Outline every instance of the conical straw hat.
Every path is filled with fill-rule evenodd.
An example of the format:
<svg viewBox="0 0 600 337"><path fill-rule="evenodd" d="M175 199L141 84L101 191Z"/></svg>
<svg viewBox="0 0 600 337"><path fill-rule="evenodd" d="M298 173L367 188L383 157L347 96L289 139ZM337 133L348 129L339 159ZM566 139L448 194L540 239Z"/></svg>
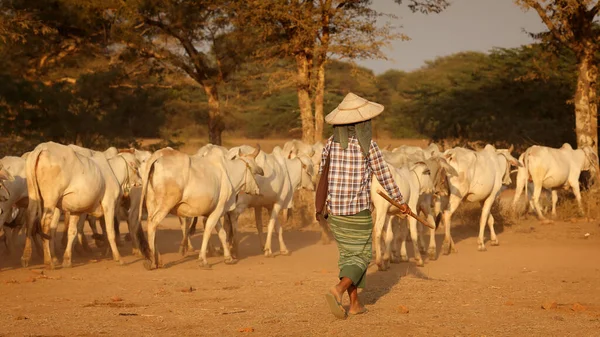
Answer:
<svg viewBox="0 0 600 337"><path fill-rule="evenodd" d="M380 114L384 110L384 106L375 102L371 102L353 93L348 93L338 107L331 112L325 117L325 121L329 124L335 125L352 124L368 120L373 118Z"/></svg>

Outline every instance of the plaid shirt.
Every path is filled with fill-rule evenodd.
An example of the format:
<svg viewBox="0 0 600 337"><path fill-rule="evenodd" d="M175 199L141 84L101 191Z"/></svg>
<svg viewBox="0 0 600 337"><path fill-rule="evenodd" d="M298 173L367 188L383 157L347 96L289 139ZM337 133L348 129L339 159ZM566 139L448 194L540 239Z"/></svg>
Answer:
<svg viewBox="0 0 600 337"><path fill-rule="evenodd" d="M347 150L343 150L340 144L334 142L331 136L323 150L319 173L321 174L329 152L331 151L328 181L328 196L327 201L329 213L333 215L352 215L366 209L371 209L371 186L373 173L391 198L400 202L404 202L401 193L392 176L387 164L384 160L377 144L372 140L369 152L369 158L365 158L356 137L350 137Z"/></svg>

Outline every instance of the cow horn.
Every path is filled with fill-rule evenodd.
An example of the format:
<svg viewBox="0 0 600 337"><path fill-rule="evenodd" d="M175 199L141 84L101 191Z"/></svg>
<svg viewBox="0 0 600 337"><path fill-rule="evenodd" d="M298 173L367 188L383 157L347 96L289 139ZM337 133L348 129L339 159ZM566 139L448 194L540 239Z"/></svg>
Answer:
<svg viewBox="0 0 600 337"><path fill-rule="evenodd" d="M249 155L253 158L256 158L260 152L261 149L259 144L257 142L257 146L254 152Z"/></svg>
<svg viewBox="0 0 600 337"><path fill-rule="evenodd" d="M508 150L509 153L512 153L514 149L514 146L515 145L511 144Z"/></svg>

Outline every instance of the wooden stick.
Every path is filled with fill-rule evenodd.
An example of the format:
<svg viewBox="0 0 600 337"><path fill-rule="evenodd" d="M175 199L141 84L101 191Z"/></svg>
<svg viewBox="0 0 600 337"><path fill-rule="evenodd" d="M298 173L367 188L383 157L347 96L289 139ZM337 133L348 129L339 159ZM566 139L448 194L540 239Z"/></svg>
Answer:
<svg viewBox="0 0 600 337"><path fill-rule="evenodd" d="M433 226L427 222L427 220L421 217L411 211L407 214L414 218L419 222L431 229L437 229ZM400 204L391 198L386 194L380 190L378 190L377 193L394 206L400 208Z"/></svg>

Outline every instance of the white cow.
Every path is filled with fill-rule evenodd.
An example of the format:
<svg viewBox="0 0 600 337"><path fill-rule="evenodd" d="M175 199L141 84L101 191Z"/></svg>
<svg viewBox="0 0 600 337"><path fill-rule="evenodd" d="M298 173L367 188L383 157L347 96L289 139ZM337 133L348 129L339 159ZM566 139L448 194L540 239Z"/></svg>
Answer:
<svg viewBox="0 0 600 337"><path fill-rule="evenodd" d="M455 171L450 174L449 179L450 194L447 208L444 212L445 236L442 249L443 254L449 254L451 249L456 250L450 234L451 222L451 217L463 200L481 203L482 207L478 240L478 250L485 251L484 232L486 222L489 227L491 234L491 245L499 244L494 228L494 219L490 212L491 208L499 193L503 184L510 185L510 165L517 166L522 165L510 154L513 148L507 149L497 149L493 146L488 144L482 150L476 151L460 148L455 148L447 150L444 155L449 165L453 167Z"/></svg>
<svg viewBox="0 0 600 337"><path fill-rule="evenodd" d="M570 144L564 143L560 149L534 145L527 149L520 159L524 165L518 169L516 189L512 204L514 209L524 189L528 185L528 181L531 180L533 184L533 195L530 203L536 211L539 219L547 222L547 220L542 213L539 203L539 199L543 188L551 190L552 202L552 215L556 217L556 204L558 200L558 189L571 187L577 201L580 214L584 213L581 201L581 196L579 182L579 178L581 171L590 171L594 174L596 173L595 164L598 160L598 156L590 146L586 146L580 149L573 149Z"/></svg>
<svg viewBox="0 0 600 337"><path fill-rule="evenodd" d="M318 172L321 161L321 156L324 146L323 142L317 142L312 145L310 145L299 140L294 139L285 143L281 152L282 156L292 159L302 154L308 157L312 162L312 168L313 172ZM312 180L313 184L317 184L317 175L312 173Z"/></svg>
<svg viewBox="0 0 600 337"><path fill-rule="evenodd" d="M228 159L222 156L210 156L204 157L190 156L170 148L165 148L155 152L148 161L143 176L143 186L141 203L146 199L146 207L148 211L148 223L147 228L150 251L146 253L145 268L150 269L154 266L161 267L160 255L157 249L155 240L156 230L160 222L170 213L180 217L193 218L191 217L207 216L202 246L199 256L201 266L210 267L206 258L206 253L209 236L215 226L218 226L219 237L223 245L225 263L234 263L226 241L226 235L220 223L220 218L225 212L234 209L236 195L242 191L249 194L258 194L259 190L253 174L261 174L263 170L253 161L258 152L248 155L242 155L237 151L229 151ZM138 219L141 220L141 205ZM186 232L183 239L188 241Z"/></svg>
<svg viewBox="0 0 600 337"><path fill-rule="evenodd" d="M195 233L198 220L202 218L203 227L206 217L198 217L190 218L178 217L182 231L184 239L181 244L179 250L182 255L184 255L189 251L193 251L194 249L191 240L191 236ZM198 157L215 156L220 156L227 157L228 149L222 146L208 143L199 149L194 156ZM207 251L208 256L216 255L217 249L209 240ZM222 217L225 221L223 223L227 232L231 227L226 216ZM238 256L232 252L233 259Z"/></svg>
<svg viewBox="0 0 600 337"><path fill-rule="evenodd" d="M20 221L22 217L16 220L13 215L14 211L20 209L27 209L28 199L25 165L26 161L22 157L6 156L0 160L0 193L0 230L4 229L7 249L9 254L14 253L14 241L23 224ZM14 228L5 225L10 223L14 223Z"/></svg>
<svg viewBox="0 0 600 337"><path fill-rule="evenodd" d="M140 169L141 163L133 150L124 150L118 151L114 146L103 152L97 151L71 144L68 146L78 153L87 157L102 156L106 157L112 171L123 184L121 187L121 199L115 211L114 225L115 235L115 241L120 247L119 213L124 213L122 209L124 204L130 204L131 191L135 190L134 195L134 203L139 204L139 198L141 194L141 184ZM103 218L101 219L102 235L98 233L95 217L81 214L79 219L82 225L87 217L87 220L93 233L93 237L96 241L97 247L106 244L106 235L105 222ZM67 241L66 237L70 223L69 219L70 215L69 212L65 212L65 235L63 235L63 244L66 245ZM89 247L81 231L78 236L83 247L89 251ZM134 255L137 247L139 251L139 235L134 235ZM132 206L136 212L134 216L127 216L128 226L132 217L137 221L137 206ZM137 154L144 159L145 153L141 152ZM131 234L132 228L130 224L129 229ZM139 225L133 228L138 229Z"/></svg>
<svg viewBox="0 0 600 337"><path fill-rule="evenodd" d="M299 153L303 153L310 157L312 157L315 152L315 150L312 145L306 143L300 140L294 139L285 143L284 143L282 151L283 155L287 157L291 154L297 155Z"/></svg>
<svg viewBox="0 0 600 337"><path fill-rule="evenodd" d="M68 268L71 264L72 244L78 232L82 232L82 224L79 220L81 214L89 214L97 217L105 216L109 241L112 251L114 260L122 263L120 255L115 242L115 235L113 226L115 209L122 195L122 189L128 189L126 181L127 177L116 176L108 161L104 155L94 154L91 158L80 154L71 147L52 142L46 142L38 145L27 158L26 169L29 200L26 244L22 259L22 266L28 266L31 255L31 247L30 238L34 220L37 216L41 216L41 225L44 237L44 263L53 269L55 261L54 246L52 242L57 227L61 210L70 213L70 222L79 226L70 226L67 247L63 259L63 266ZM131 184L139 177L134 170L127 170ZM125 160L116 160L117 165L129 166Z"/></svg>
<svg viewBox="0 0 600 337"><path fill-rule="evenodd" d="M248 207L254 208L256 224L261 245L267 258L272 256L271 244L273 231L277 225L279 236L280 251L282 255L289 255L288 250L283 239L283 232L277 216L281 210L288 209L293 206L293 193L299 186L310 190L315 188L312 184L312 179L308 173L308 166L299 158L290 159L284 157L281 152L275 149L274 153L268 154L261 150L256 158L256 163L264 170L264 176L256 178L260 191L260 195L253 195L243 194L238 197L236 209L230 216L232 220L234 234L238 216ZM262 207L266 208L270 214L268 225L266 242L263 241L262 228ZM255 149L249 146L243 146L231 149L239 150L243 153L247 153Z"/></svg>
<svg viewBox="0 0 600 337"><path fill-rule="evenodd" d="M143 256L140 250L140 239L144 241L146 239L139 237L144 235L141 227L138 221L138 215L142 190L141 186L132 186L128 196L124 197L117 210L116 219L117 224L115 230L116 230L117 244L119 245L120 237L118 229L119 228L118 223L121 219L127 221L129 232L126 237L130 237L132 244L132 254L136 256ZM138 172L144 172L145 164L152 154L150 151L140 150L133 148L119 150L119 154L124 153L132 153L139 164Z"/></svg>
<svg viewBox="0 0 600 337"><path fill-rule="evenodd" d="M203 146L196 152L195 156L202 157L206 156L210 153L221 153L222 155L226 155L228 151L228 149L222 146L218 145L210 144L210 143Z"/></svg>
<svg viewBox="0 0 600 337"><path fill-rule="evenodd" d="M447 188L445 184L446 178L446 170L453 170L442 158L432 158L422 162L415 163L409 168L405 167L397 168L388 163L390 171L403 196L405 201L414 212L423 214L432 226L436 225L431 208L433 193L443 193ZM400 214L399 210L378 194L377 191L385 191L377 179L373 177L371 188L371 197L375 211L375 232L376 260L379 270L388 270L390 258L392 262L407 261L406 244L406 236L395 235L392 226L392 217L396 216L406 220L406 216ZM421 224L417 224L417 220L409 216L408 221L411 237L414 247L415 262L419 267L424 265L421 253L425 247ZM429 257L435 260L435 229L430 230L430 250L433 249L434 255ZM401 240L400 258L392 252L391 248L396 245L397 239ZM381 257L381 236L385 228L385 253Z"/></svg>

